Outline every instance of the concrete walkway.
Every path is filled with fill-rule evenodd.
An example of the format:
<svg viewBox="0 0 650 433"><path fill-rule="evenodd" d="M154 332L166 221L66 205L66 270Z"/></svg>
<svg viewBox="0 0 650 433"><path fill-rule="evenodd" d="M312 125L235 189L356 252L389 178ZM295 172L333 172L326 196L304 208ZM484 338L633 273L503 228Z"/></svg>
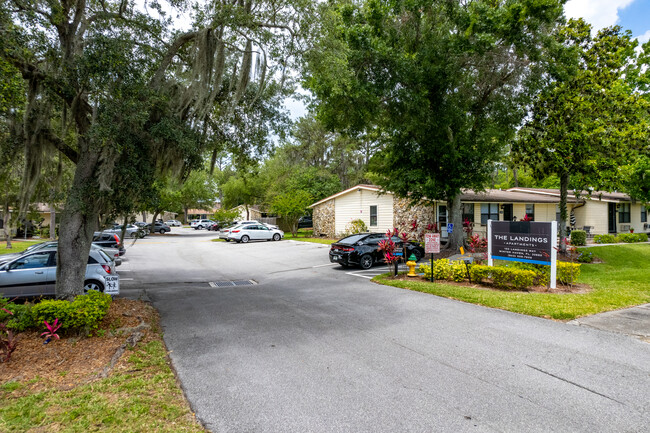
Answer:
<svg viewBox="0 0 650 433"><path fill-rule="evenodd" d="M650 343L650 303L630 308L596 314L588 317L581 318L568 322L570 324L585 326L602 330L633 336Z"/></svg>

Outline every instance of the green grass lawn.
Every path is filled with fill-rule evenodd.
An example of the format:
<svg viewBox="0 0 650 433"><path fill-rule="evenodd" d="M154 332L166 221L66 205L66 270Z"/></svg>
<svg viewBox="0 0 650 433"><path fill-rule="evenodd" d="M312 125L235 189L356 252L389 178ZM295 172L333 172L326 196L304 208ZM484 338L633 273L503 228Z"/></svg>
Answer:
<svg viewBox="0 0 650 433"><path fill-rule="evenodd" d="M316 243L329 245L339 239L331 239L319 237L313 237L313 230L309 229L299 229L297 235L293 236L290 232L285 232L284 239L298 241Z"/></svg>
<svg viewBox="0 0 650 433"><path fill-rule="evenodd" d="M105 379L88 383L66 391L54 388L31 393L26 383L10 382L0 385L0 431L9 432L42 431L80 432L95 431L118 432L201 432L205 431L198 423L184 402L182 392L176 384L176 378L167 363L165 349L161 341L152 341L126 355L131 368L116 373Z"/></svg>
<svg viewBox="0 0 650 433"><path fill-rule="evenodd" d="M432 294L462 301L515 312L530 315L563 320L568 320L605 311L618 309L650 302L650 245L646 244L631 245L627 244L602 247L585 248L603 261L603 263L582 265L579 283L589 284L593 290L584 294L566 294L511 292L450 285L450 284L415 281L392 280L385 274L372 279L378 283Z"/></svg>
<svg viewBox="0 0 650 433"><path fill-rule="evenodd" d="M0 248L0 255L5 254L22 252L30 246L39 243L43 242L47 239L40 239L38 240L29 241L19 240L12 240L12 248L7 250L6 245L6 241L2 241Z"/></svg>

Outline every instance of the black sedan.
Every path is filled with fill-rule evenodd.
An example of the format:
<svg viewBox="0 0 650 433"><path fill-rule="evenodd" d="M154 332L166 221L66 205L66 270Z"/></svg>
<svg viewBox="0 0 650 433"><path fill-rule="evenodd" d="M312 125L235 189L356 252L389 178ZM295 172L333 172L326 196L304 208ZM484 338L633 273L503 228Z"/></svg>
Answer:
<svg viewBox="0 0 650 433"><path fill-rule="evenodd" d="M369 269L374 263L384 263L384 256L382 251L379 251L379 242L388 238L385 233L362 233L352 235L342 239L332 244L329 254L330 261L334 263L338 263L344 267L357 265L364 269ZM396 249L402 249L405 258L408 259L412 253L419 261L424 255L424 250L417 242L406 242L406 245L398 236L393 236L392 239L396 246Z"/></svg>

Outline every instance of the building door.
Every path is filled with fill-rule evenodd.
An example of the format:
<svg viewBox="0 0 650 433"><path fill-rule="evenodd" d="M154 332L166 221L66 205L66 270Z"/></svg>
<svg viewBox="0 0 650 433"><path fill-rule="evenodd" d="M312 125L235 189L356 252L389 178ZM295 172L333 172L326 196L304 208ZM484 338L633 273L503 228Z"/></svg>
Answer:
<svg viewBox="0 0 650 433"><path fill-rule="evenodd" d="M447 227L447 210L446 205L439 205L438 208L438 225L440 229L441 235L441 239L446 239L448 238Z"/></svg>
<svg viewBox="0 0 650 433"><path fill-rule="evenodd" d="M513 204L503 204L503 209L504 215L503 220L506 221L512 221L513 219Z"/></svg>
<svg viewBox="0 0 650 433"><path fill-rule="evenodd" d="M616 221L617 215L616 204L614 203L608 203L608 232L611 233L616 233Z"/></svg>

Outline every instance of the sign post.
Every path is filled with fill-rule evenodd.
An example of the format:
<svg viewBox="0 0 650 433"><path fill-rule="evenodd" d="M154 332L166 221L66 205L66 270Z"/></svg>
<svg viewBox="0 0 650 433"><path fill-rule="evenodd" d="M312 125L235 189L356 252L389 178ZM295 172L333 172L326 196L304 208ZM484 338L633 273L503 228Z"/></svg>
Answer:
<svg viewBox="0 0 650 433"><path fill-rule="evenodd" d="M431 268L431 282L435 281L434 280L433 273L433 254L440 252L440 233L425 233L425 254L430 254Z"/></svg>
<svg viewBox="0 0 650 433"><path fill-rule="evenodd" d="M557 222L535 222L521 221L517 222L488 220L488 266L493 266L493 259L545 265L551 267L550 277L550 288L556 288L557 236Z"/></svg>

